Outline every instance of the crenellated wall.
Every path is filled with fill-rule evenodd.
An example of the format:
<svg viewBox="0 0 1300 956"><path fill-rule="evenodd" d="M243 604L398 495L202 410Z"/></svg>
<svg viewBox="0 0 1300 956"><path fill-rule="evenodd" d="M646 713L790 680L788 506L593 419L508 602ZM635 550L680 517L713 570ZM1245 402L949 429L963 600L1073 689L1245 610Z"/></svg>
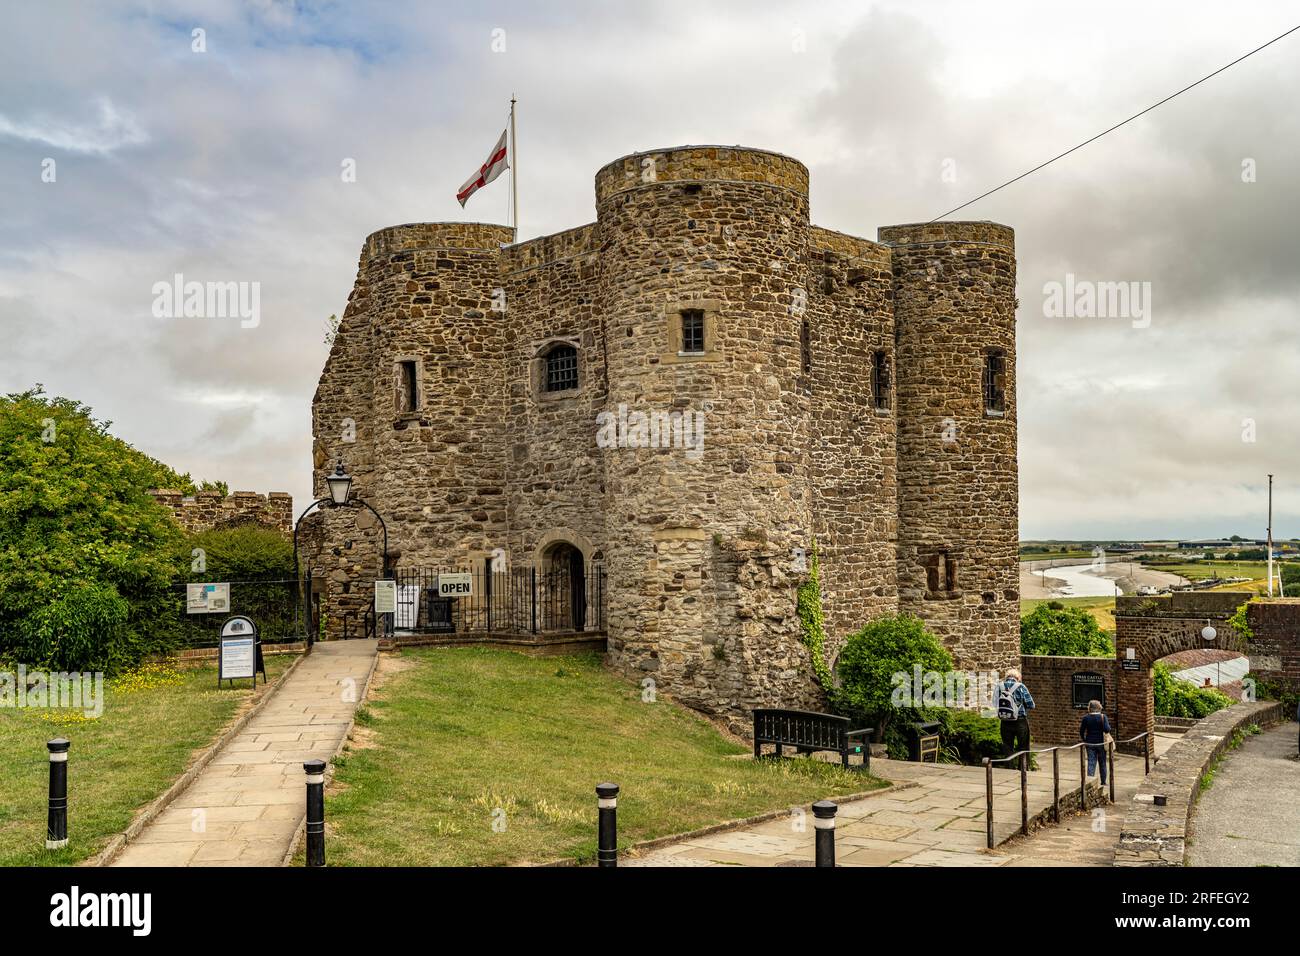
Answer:
<svg viewBox="0 0 1300 956"><path fill-rule="evenodd" d="M191 533L234 526L245 523L256 523L291 536L294 518L292 496L284 492L272 492L267 495L246 491L238 491L226 496L217 491L201 491L188 497L177 491L169 489L152 489L148 492L153 499L170 509L178 522L185 530Z"/></svg>

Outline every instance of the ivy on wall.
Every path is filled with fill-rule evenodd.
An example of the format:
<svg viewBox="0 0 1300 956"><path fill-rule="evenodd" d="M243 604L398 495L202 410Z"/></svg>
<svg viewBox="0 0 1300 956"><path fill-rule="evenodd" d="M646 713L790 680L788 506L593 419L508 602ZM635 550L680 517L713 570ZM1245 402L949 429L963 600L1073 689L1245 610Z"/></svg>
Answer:
<svg viewBox="0 0 1300 956"><path fill-rule="evenodd" d="M814 672L823 689L830 690L834 682L824 656L825 632L820 590L818 548L814 537L812 544L812 551L809 577L797 590L797 610L801 625L802 641L809 650Z"/></svg>

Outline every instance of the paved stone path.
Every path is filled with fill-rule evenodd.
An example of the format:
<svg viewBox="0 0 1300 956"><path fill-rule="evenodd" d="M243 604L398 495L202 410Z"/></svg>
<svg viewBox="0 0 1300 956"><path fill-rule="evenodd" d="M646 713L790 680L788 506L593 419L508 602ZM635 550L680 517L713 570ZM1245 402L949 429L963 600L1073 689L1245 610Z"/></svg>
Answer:
<svg viewBox="0 0 1300 956"><path fill-rule="evenodd" d="M279 866L305 814L305 776L301 763L311 758L330 759L340 745L377 653L376 640L351 640L317 644L258 714L218 752L184 792L137 836L114 861L113 866Z"/></svg>
<svg viewBox="0 0 1300 956"><path fill-rule="evenodd" d="M1202 793L1194 808L1187 855L1189 866L1300 866L1300 761L1297 757L1297 724L1289 721L1253 737L1247 737L1239 749L1229 752L1216 772L1211 788Z"/></svg>
<svg viewBox="0 0 1300 956"><path fill-rule="evenodd" d="M994 769L995 851L986 850L986 785L984 768L877 760L872 766L883 778L910 785L839 805L835 842L838 866L958 866L1109 865L1120 830L1117 819L1110 819L1100 835L1092 830L1093 815L1065 815L1060 828L1050 824L1024 838L1016 837L1020 824L1020 789L1018 771ZM810 864L815 857L813 819L793 813L753 826L701 836L635 856L621 855L620 866L782 866ZM1117 755L1117 805L1099 807L1110 817L1135 790L1144 771L1142 758ZM1028 799L1031 817L1052 805L1051 757L1039 757L1042 767L1029 775ZM1078 788L1077 757L1061 766L1062 796ZM1169 740L1158 741L1157 754L1168 748ZM1080 860L1072 857L1086 848Z"/></svg>

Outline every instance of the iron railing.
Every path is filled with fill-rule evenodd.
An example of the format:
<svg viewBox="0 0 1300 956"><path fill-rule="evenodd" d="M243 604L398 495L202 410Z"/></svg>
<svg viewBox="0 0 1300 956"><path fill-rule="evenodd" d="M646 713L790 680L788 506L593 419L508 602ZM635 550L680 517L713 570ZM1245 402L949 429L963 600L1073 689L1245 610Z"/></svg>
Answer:
<svg viewBox="0 0 1300 956"><path fill-rule="evenodd" d="M169 587L175 613L171 620L160 625L172 632L168 636L177 646L189 648L218 647L221 624L232 615L246 615L255 622L262 643L282 643L302 640L303 632L301 614L300 583L292 578L270 577L224 582L229 584L229 608L215 613L188 613L188 585L221 579L210 575L198 580L174 580Z"/></svg>
<svg viewBox="0 0 1300 956"><path fill-rule="evenodd" d="M1020 775L1021 801L1021 834L1027 836L1029 832L1028 791L1028 759L1030 755L1051 753L1053 766L1053 822L1059 825L1061 817L1060 800L1060 752L1078 749L1080 770L1079 805L1081 810L1087 810L1086 759L1085 747L1105 746L1109 783L1109 802L1115 802L1115 775L1114 754L1116 745L1132 743L1147 737L1148 733L1144 732L1123 741L1114 741L1101 745L1084 742L1036 750L1018 751L1003 758L985 758L983 762L986 772L986 841L988 850L995 846L994 827L993 765L1018 760ZM1150 773L1150 746L1144 746L1143 751L1145 764L1144 775Z"/></svg>

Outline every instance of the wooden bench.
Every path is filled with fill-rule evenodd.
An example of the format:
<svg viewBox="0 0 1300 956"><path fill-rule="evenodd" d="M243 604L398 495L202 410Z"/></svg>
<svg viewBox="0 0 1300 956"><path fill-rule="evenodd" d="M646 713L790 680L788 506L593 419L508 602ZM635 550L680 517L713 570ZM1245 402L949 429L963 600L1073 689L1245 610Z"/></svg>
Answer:
<svg viewBox="0 0 1300 956"><path fill-rule="evenodd" d="M754 728L754 755L756 759L762 756L761 748L765 744L775 744L775 756L780 757L784 746L794 747L797 753L828 751L840 754L843 766L849 768L849 754L860 754L862 758L861 770L869 771L870 750L869 743L860 739L874 732L874 728L851 730L849 718L821 713L771 709L757 709L753 712Z"/></svg>

